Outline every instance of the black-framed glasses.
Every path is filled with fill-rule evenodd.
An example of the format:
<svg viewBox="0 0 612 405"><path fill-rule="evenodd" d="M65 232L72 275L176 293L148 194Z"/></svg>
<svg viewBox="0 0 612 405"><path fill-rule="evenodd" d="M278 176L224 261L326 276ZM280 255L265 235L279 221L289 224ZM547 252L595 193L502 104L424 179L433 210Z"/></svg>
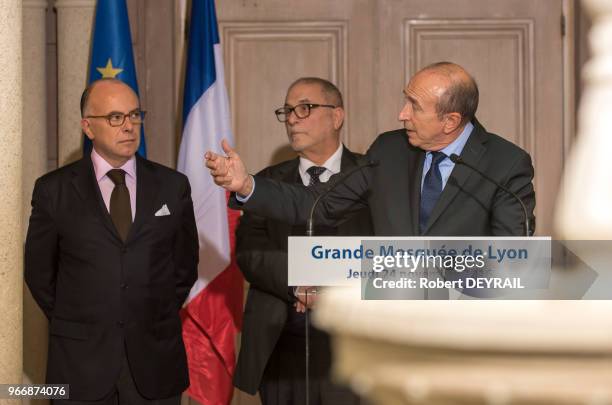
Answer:
<svg viewBox="0 0 612 405"><path fill-rule="evenodd" d="M310 114L312 109L320 107L331 108L337 108L333 105L320 104L308 103L300 104L293 107L282 107L276 110L275 111L276 116L279 121L284 123L288 120L291 113L294 112L297 118L303 119L308 117Z"/></svg>
<svg viewBox="0 0 612 405"><path fill-rule="evenodd" d="M141 124L144 120L146 112L140 109L136 109L131 111L126 114L119 112L112 112L108 115L92 116L86 116L83 118L102 118L106 119L110 126L114 127L118 127L123 125L127 116L131 123L136 125Z"/></svg>

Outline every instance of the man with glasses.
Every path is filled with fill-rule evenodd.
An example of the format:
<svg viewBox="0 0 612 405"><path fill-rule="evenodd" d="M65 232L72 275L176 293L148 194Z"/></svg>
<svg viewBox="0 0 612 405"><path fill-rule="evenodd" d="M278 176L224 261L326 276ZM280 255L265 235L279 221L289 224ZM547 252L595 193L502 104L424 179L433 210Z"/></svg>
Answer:
<svg viewBox="0 0 612 405"><path fill-rule="evenodd" d="M241 347L234 379L235 387L253 395L259 390L263 405L303 404L305 396L305 310L316 304L316 288L309 288L308 301L305 300L304 287L296 289L288 286L287 271L287 236L292 235L305 235L305 227L297 227L245 213L237 231L237 260L240 268L250 285L244 316ZM341 93L331 82L318 78L300 78L289 87L284 106L275 111L277 119L284 124L291 147L300 157L263 169L258 176L309 187L325 182L334 174L348 170L357 164L357 156L340 143L340 132L345 115ZM329 336L316 328L310 327L310 405L358 404L358 398L347 389L331 383L329 373L331 360ZM371 232L368 212L361 212L337 228L323 227L315 229L316 235L365 235Z"/></svg>
<svg viewBox="0 0 612 405"><path fill-rule="evenodd" d="M84 92L81 101L81 128L93 145L92 152L76 162L56 170L38 179L35 185L25 251L25 279L34 297L50 322L47 384L69 384L70 400L56 400L55 404L179 404L181 394L189 384L179 310L197 276L198 242L189 182L184 175L136 155L145 112L140 109L138 97L130 87L117 79L103 79L91 83Z"/></svg>

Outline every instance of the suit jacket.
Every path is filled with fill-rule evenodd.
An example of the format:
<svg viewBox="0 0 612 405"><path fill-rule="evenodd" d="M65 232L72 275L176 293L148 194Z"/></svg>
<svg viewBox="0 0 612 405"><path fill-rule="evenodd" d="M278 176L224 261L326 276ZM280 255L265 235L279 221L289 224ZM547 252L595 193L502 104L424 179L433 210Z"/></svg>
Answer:
<svg viewBox="0 0 612 405"><path fill-rule="evenodd" d="M34 188L31 214L25 249L25 279L34 297L50 321L47 384L70 384L70 399L91 400L99 399L111 391L118 378L123 356L127 354L133 378L140 393L147 398L161 398L179 395L188 385L185 348L182 340L179 310L197 276L198 242L189 182L185 176L175 171L137 156L136 170L137 176L136 215L125 243L120 239L100 193L90 155L81 160L52 172L38 179ZM165 203L172 215L160 216L154 215Z"/></svg>
<svg viewBox="0 0 612 405"><path fill-rule="evenodd" d="M280 221L270 220L248 213L242 216L237 232L237 260L239 267L250 284L243 320L241 347L234 377L234 385L241 390L254 395L259 388L264 370L287 321L289 305L296 300L288 291L288 280L287 257L288 236L292 234L292 225ZM296 158L265 169L257 175L263 177L294 184L301 180L298 169L300 160ZM367 210L363 210L349 220L341 224L337 229L337 235L371 235L371 223ZM344 148L341 160L341 173L357 165L357 155Z"/></svg>
<svg viewBox="0 0 612 405"><path fill-rule="evenodd" d="M367 153L368 159L380 161L378 166L362 170L334 189L321 203L316 214L319 222L332 224L340 217L355 210L369 207L376 236L419 236L419 213L422 171L425 152L409 144L406 132L402 129L381 134L372 145ZM519 204L514 198L467 167L456 164L432 212L423 235L438 236L496 236L524 235L524 214ZM464 161L471 164L511 190L521 197L534 224L533 211L535 204L535 195L532 182L534 171L529 154L514 144L496 135L487 132L475 119L474 128L461 154ZM255 191L249 200L242 205L233 197L229 206L267 217L292 223L305 223L312 202L322 188L307 189L256 176Z"/></svg>

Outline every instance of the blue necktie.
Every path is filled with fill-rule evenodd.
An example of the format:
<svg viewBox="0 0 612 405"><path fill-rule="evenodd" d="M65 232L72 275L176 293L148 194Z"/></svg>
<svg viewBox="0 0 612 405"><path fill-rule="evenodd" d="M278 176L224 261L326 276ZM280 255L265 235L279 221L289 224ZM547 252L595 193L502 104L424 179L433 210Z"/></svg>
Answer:
<svg viewBox="0 0 612 405"><path fill-rule="evenodd" d="M420 213L419 219L420 233L423 234L430 216L436 203L438 200L442 191L442 177L439 167L439 163L447 156L441 152L431 152L432 158L431 166L425 177L421 194Z"/></svg>

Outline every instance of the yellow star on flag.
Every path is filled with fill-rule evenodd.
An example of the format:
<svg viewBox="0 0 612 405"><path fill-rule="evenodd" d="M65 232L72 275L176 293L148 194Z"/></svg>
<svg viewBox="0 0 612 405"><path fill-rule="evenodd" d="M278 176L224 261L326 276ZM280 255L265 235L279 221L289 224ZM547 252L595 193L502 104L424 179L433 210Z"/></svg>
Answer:
<svg viewBox="0 0 612 405"><path fill-rule="evenodd" d="M109 58L105 67L97 67L96 69L102 76L102 78L114 78L120 73L124 70L119 68L114 68L112 64L111 58Z"/></svg>

